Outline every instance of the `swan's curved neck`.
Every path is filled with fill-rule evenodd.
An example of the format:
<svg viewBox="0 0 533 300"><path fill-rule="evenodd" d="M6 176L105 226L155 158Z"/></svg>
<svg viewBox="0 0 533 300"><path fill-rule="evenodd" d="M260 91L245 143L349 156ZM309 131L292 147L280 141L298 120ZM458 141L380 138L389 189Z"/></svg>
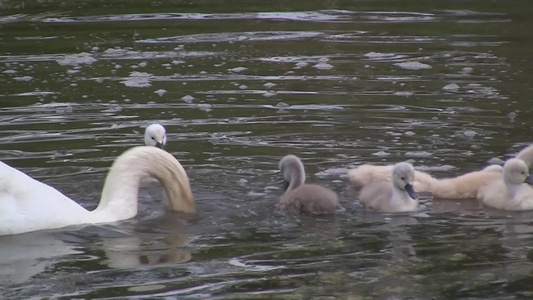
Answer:
<svg viewBox="0 0 533 300"><path fill-rule="evenodd" d="M89 217L91 222L110 222L132 218L137 214L138 200L138 192L142 179L149 176L154 177L162 184L169 201L169 209L191 213L195 211L193 199L187 175L180 164L170 154L162 150L155 153L152 151L144 151L145 147L138 147L128 155L121 155L113 164L106 178L99 205L95 210L91 212Z"/></svg>
<svg viewBox="0 0 533 300"><path fill-rule="evenodd" d="M295 189L301 185L305 183L305 171L303 165L300 161L295 161L290 167L290 177L289 186L287 190L290 191Z"/></svg>
<svg viewBox="0 0 533 300"><path fill-rule="evenodd" d="M97 221L102 222L110 222L132 218L137 214L138 200L138 192L141 181L148 174L141 164L128 165L124 163L115 163L110 170L106 178L99 205L95 210L91 212L91 218L93 222Z"/></svg>

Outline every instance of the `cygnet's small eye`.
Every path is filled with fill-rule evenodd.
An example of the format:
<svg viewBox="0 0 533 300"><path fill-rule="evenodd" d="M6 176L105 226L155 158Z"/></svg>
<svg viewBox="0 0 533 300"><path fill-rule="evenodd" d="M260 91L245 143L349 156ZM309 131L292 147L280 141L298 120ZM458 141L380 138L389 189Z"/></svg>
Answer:
<svg viewBox="0 0 533 300"><path fill-rule="evenodd" d="M405 178L403 177L401 177L401 180L405 180Z"/></svg>
<svg viewBox="0 0 533 300"><path fill-rule="evenodd" d="M153 140L155 140L155 138L153 137L150 138Z"/></svg>

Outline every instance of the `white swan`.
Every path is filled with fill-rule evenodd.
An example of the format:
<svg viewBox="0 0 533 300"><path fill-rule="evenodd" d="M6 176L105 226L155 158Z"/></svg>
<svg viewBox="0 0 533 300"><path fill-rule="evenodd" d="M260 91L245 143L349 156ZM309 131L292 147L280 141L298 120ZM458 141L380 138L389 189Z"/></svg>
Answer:
<svg viewBox="0 0 533 300"><path fill-rule="evenodd" d="M511 210L516 211L533 209L533 189L527 184L533 184L533 178L529 174L527 163L520 159L513 158L506 161L503 168L503 179L496 180L485 186L480 192L479 197L484 205L502 210Z"/></svg>
<svg viewBox="0 0 533 300"><path fill-rule="evenodd" d="M144 177L151 176L159 180L163 187L168 198L168 209L190 213L195 212L195 204L186 172L178 161L170 154L163 150L153 147L140 146L129 149L117 158L111 167L105 181L99 205L94 211L88 211L77 203L65 196L55 189L30 177L23 173L1 162L0 163L0 235L18 234L37 230L59 228L71 225L113 222L134 217L137 213L138 190L141 181Z"/></svg>
<svg viewBox="0 0 533 300"><path fill-rule="evenodd" d="M159 124L152 124L146 128L145 132L144 139L146 146L154 146L163 149L166 144L167 141L166 132L165 128L163 126Z"/></svg>
<svg viewBox="0 0 533 300"><path fill-rule="evenodd" d="M399 212L416 211L419 205L416 194L413 187L413 183L416 177L415 171L412 165L406 162L402 162L397 164L392 168L390 177L391 181L372 182L362 187L359 196L359 200L362 205L372 210L383 212Z"/></svg>
<svg viewBox="0 0 533 300"><path fill-rule="evenodd" d="M355 185L357 190L358 189L372 182L386 181L390 181L393 168L393 165L381 166L372 165L368 164L364 164L354 169L348 170L348 175L349 181ZM415 171L415 178L413 183L414 189L417 192L432 191L432 184L438 180L427 173L419 171Z"/></svg>
<svg viewBox="0 0 533 300"><path fill-rule="evenodd" d="M338 198L336 193L329 189L319 185L311 184L305 184L305 172L304 167L300 159L294 155L287 155L279 162L279 168L284 178L286 191L282 196L280 200L280 209L287 211L292 211L315 214L335 214L338 207Z"/></svg>

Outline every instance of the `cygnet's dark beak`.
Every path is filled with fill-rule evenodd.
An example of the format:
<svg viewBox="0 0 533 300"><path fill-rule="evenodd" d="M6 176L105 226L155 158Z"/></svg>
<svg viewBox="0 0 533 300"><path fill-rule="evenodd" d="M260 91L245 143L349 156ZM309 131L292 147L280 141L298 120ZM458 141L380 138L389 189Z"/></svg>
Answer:
<svg viewBox="0 0 533 300"><path fill-rule="evenodd" d="M164 149L164 144L163 144L159 142L157 142L155 146L156 147L162 149Z"/></svg>
<svg viewBox="0 0 533 300"><path fill-rule="evenodd" d="M527 178L526 176L525 183L526 183L530 185L533 185L533 173L531 176L530 174Z"/></svg>
<svg viewBox="0 0 533 300"><path fill-rule="evenodd" d="M290 184L287 180L283 179L282 185L282 189L283 191L287 191L288 188Z"/></svg>
<svg viewBox="0 0 533 300"><path fill-rule="evenodd" d="M415 191L414 190L413 185L412 185L408 183L408 184L405 185L405 189L409 195L412 199L417 199L417 195Z"/></svg>

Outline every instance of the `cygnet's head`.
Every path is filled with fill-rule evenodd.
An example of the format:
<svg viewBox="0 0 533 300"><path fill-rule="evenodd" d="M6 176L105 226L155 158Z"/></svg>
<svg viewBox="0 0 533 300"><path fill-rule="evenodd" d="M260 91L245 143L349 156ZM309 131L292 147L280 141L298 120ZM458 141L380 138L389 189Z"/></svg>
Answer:
<svg viewBox="0 0 533 300"><path fill-rule="evenodd" d="M303 164L297 156L293 155L287 155L280 160L279 165L279 169L283 176L284 180L284 190L288 190L289 184L293 183L295 187L299 185L304 183L305 179L305 174Z"/></svg>
<svg viewBox="0 0 533 300"><path fill-rule="evenodd" d="M145 135L144 139L147 146L154 146L163 149L166 144L167 139L166 136L166 131L164 127L162 125L158 124L152 124L146 128Z"/></svg>
<svg viewBox="0 0 533 300"><path fill-rule="evenodd" d="M402 190L406 191L412 199L416 199L417 195L414 190L413 185L415 171L412 165L406 162L402 162L395 165L392 170L392 181L395 186Z"/></svg>
<svg viewBox="0 0 533 300"><path fill-rule="evenodd" d="M514 184L518 185L524 183L533 184L533 177L530 176L528 168L526 164L523 160L513 158L506 161L503 168L503 172L504 180L508 183Z"/></svg>

